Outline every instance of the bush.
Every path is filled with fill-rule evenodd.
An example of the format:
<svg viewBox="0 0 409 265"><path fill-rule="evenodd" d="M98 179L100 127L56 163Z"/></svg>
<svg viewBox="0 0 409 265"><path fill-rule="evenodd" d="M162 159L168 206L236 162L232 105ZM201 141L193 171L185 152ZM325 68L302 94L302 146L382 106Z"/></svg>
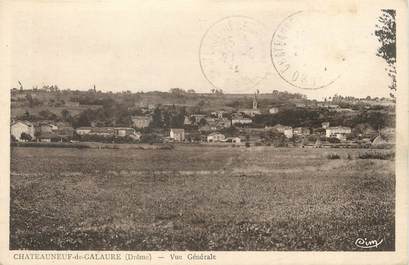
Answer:
<svg viewBox="0 0 409 265"><path fill-rule="evenodd" d="M250 143L248 142L246 142L245 145L246 147L250 147Z"/></svg>
<svg viewBox="0 0 409 265"><path fill-rule="evenodd" d="M24 132L22 132L20 138L21 140L26 141L30 141L32 140L32 136Z"/></svg>
<svg viewBox="0 0 409 265"><path fill-rule="evenodd" d="M340 156L337 154L336 154L330 153L332 154L328 154L327 157L329 159L340 159Z"/></svg>
<svg viewBox="0 0 409 265"><path fill-rule="evenodd" d="M384 153L378 152L366 152L364 153L360 153L358 157L361 159L375 159L386 160L390 160L394 159L395 155L395 153L393 152Z"/></svg>

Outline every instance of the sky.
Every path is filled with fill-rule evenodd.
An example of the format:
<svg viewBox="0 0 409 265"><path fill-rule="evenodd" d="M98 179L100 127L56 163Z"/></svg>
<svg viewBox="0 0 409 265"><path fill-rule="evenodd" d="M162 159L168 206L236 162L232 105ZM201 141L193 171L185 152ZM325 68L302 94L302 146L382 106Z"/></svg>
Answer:
<svg viewBox="0 0 409 265"><path fill-rule="evenodd" d="M309 97L318 99L336 94L360 97L372 96L385 97L389 95L388 85L390 81L385 71L386 63L375 54L379 43L373 34L377 18L381 12L377 9L361 8L357 6L345 6L329 9L329 15L334 17L333 23L320 23L321 27L306 36L301 34L297 44L300 51L316 46L308 40L320 40L321 36L330 34L333 38L333 42L325 42L329 49L329 54L321 60L332 57L332 47L342 46L341 50L346 59L346 64L339 71L339 77L331 85L315 90L307 90L295 87L282 79L273 66L270 55L270 42L274 33L282 21L292 13L302 10L308 12L312 7L307 4L295 6L282 2L250 1L186 1L182 0L168 1L141 1L116 3L108 1L89 1L18 1L7 5L8 17L5 37L8 50L8 67L10 75L10 87L18 87L18 79L26 89L37 86L56 84L63 89L91 89L95 83L98 90L107 91L167 91L171 88L193 89L198 92L208 92L214 87L204 74L201 65L200 46L207 31L212 33L215 40L220 32L212 32L212 26L227 17L235 16L251 18L259 26L255 27L260 36L255 47L263 57L265 76L254 86L241 85L235 86L220 84L225 93L252 93L257 89L262 93L270 93L274 90L302 93ZM218 68L219 79L224 79L225 73ZM315 61L314 57L302 56L302 60ZM248 71L248 75L259 74L257 70ZM238 36L240 29L236 28L232 37ZM295 29L302 28L302 23L296 22ZM246 61L247 66L252 62Z"/></svg>

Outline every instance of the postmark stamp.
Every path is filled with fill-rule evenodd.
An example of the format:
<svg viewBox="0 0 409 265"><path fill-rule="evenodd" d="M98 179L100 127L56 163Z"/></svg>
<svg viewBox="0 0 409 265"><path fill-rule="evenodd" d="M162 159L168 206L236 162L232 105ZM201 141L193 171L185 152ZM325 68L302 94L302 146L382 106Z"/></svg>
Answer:
<svg viewBox="0 0 409 265"><path fill-rule="evenodd" d="M231 91L245 92L249 89L253 88L263 80L271 69L271 63L269 60L269 43L267 31L263 24L251 18L243 16L230 16L222 19L213 24L205 33L201 41L199 54L199 58L201 70L205 78L216 88Z"/></svg>
<svg viewBox="0 0 409 265"><path fill-rule="evenodd" d="M271 59L275 69L282 79L291 85L299 88L308 89L317 89L326 87L334 83L342 74L345 70L347 62L346 41L337 29L339 25L336 20L329 15L321 12L309 11L299 11L285 18L279 25L273 35L271 42Z"/></svg>

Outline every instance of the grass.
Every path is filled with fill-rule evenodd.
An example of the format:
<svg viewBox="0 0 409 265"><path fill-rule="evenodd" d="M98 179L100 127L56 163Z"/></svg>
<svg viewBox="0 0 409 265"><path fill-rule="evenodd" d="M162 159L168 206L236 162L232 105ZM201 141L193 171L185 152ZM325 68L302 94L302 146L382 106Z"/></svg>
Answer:
<svg viewBox="0 0 409 265"><path fill-rule="evenodd" d="M231 148L178 146L173 150L113 150L13 147L11 161L11 182L10 249L73 250L360 250L353 244L358 237L373 239L383 238L385 242L375 250L394 250L394 211L395 181L393 161L374 159L353 159L359 156L360 150L333 149L329 152L340 155L341 159L328 160L325 152L319 149L275 148L269 147ZM352 153L351 159L342 159Z"/></svg>

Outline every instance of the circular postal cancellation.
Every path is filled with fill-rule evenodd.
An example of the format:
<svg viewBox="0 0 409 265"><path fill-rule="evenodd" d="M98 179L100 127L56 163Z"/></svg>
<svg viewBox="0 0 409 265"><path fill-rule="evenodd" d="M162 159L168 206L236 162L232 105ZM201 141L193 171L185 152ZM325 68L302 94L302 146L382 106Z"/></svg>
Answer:
<svg viewBox="0 0 409 265"><path fill-rule="evenodd" d="M282 21L274 33L271 42L271 59L275 69L282 79L293 86L304 89L317 89L326 87L334 83L342 74L345 70L347 65L347 52L348 40L346 32L339 17L321 12L311 11L299 11L289 16Z"/></svg>
<svg viewBox="0 0 409 265"><path fill-rule="evenodd" d="M204 76L215 88L243 92L253 88L263 80L271 69L271 62L269 58L269 48L270 40L264 25L251 18L240 16L230 16L222 19L213 24L205 33L201 41L199 55L200 66Z"/></svg>

